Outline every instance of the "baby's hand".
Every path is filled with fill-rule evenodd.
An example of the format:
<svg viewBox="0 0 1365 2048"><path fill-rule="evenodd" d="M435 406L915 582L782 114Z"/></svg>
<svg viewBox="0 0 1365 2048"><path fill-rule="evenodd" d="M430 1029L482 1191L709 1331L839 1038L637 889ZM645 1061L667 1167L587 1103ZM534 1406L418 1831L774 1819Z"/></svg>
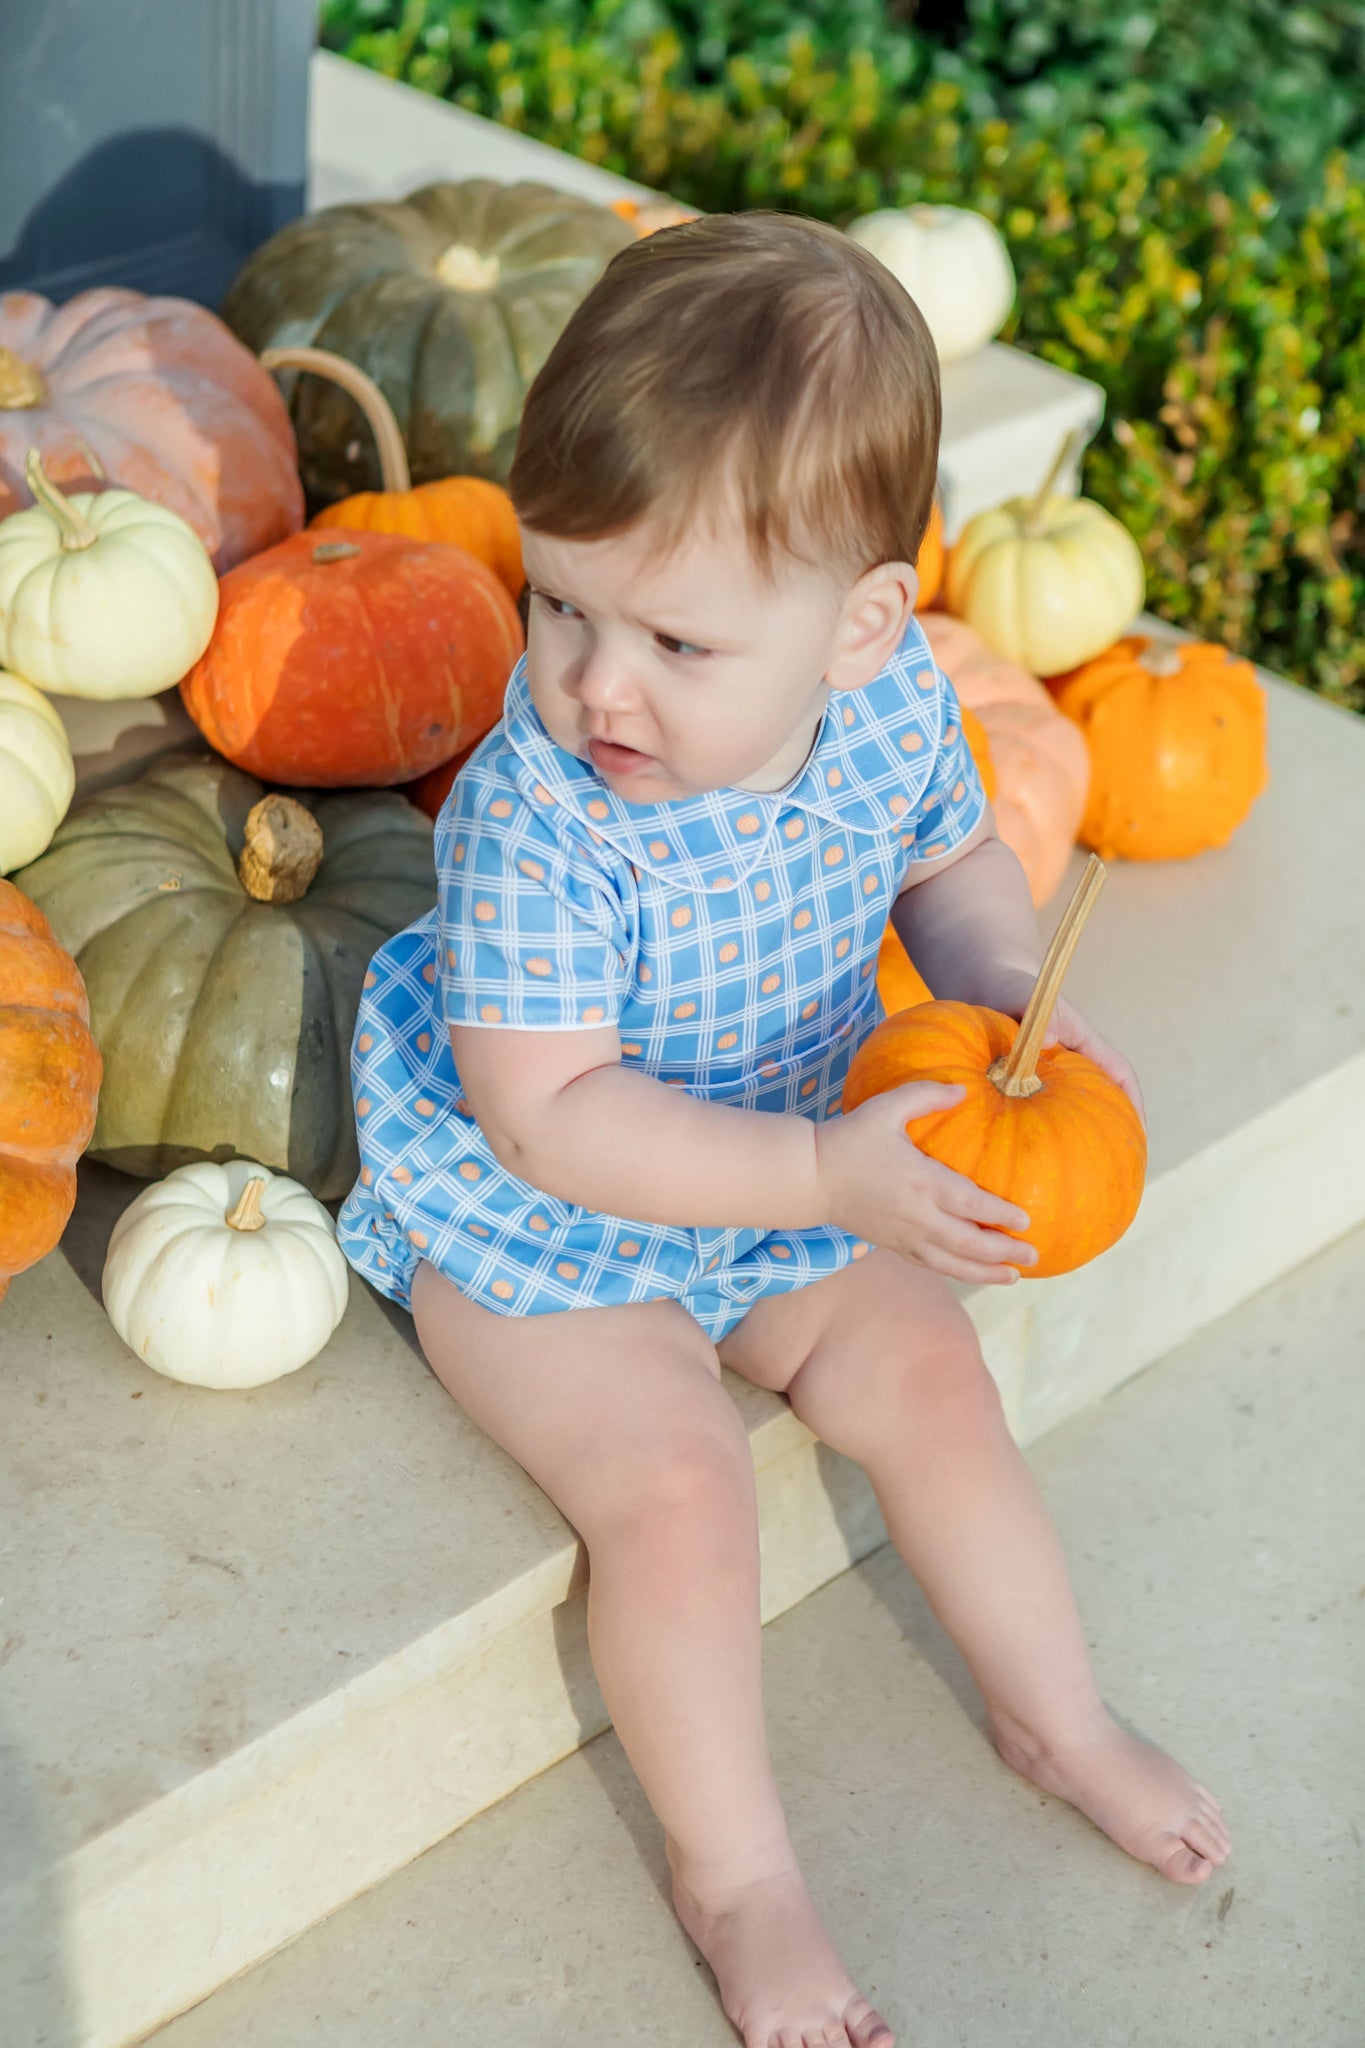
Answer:
<svg viewBox="0 0 1365 2048"><path fill-rule="evenodd" d="M1146 1122L1144 1100L1134 1069L1121 1053L1111 1046L1072 1003L1062 997L1057 1003L1044 1035L1044 1047L1059 1043L1088 1057L1115 1081L1132 1102L1145 1129ZM1020 1019L1032 993L1033 979L1026 974L1005 977L998 988L993 988L982 1000L1005 1015Z"/></svg>
<svg viewBox="0 0 1365 2048"><path fill-rule="evenodd" d="M1000 1234L1001 1230L1027 1230L1030 1219L1021 1209L980 1189L971 1180L917 1150L905 1130L908 1121L954 1106L965 1098L965 1088L932 1082L913 1082L871 1098L850 1113L815 1125L817 1166L829 1223L961 1282L1007 1285L1019 1279L1017 1267L1037 1261L1032 1247Z"/></svg>

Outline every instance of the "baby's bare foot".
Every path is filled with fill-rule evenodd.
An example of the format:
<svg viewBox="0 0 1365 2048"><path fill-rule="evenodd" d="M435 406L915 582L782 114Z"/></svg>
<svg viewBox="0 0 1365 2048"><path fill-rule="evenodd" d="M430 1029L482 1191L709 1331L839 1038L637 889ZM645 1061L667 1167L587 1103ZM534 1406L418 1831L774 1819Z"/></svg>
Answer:
<svg viewBox="0 0 1365 2048"><path fill-rule="evenodd" d="M1195 1885L1204 1882L1229 1854L1230 1842L1216 1798L1163 1751L1120 1728L1106 1712L1089 1735L1063 1746L1044 1746L1002 1719L991 1718L992 1741L1001 1757L1020 1774L1043 1789L1069 1801L1133 1857L1152 1866L1173 1882Z"/></svg>
<svg viewBox="0 0 1365 2048"><path fill-rule="evenodd" d="M895 2048L889 2026L853 1986L822 1924L794 1861L774 1873L722 1886L690 1872L669 1844L674 1903L683 1926L714 1972L725 2011L741 2033L746 2048Z"/></svg>

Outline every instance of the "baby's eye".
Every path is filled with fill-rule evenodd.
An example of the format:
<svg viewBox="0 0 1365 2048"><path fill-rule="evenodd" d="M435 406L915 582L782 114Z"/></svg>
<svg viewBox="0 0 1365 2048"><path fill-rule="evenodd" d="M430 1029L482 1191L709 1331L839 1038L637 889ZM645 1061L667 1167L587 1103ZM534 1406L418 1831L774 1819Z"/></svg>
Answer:
<svg viewBox="0 0 1365 2048"><path fill-rule="evenodd" d="M703 647L662 634L655 634L656 642L667 652L674 655L697 656L704 656L710 651Z"/></svg>
<svg viewBox="0 0 1365 2048"><path fill-rule="evenodd" d="M571 603L539 590L533 590L532 594L555 618L576 618L582 616Z"/></svg>

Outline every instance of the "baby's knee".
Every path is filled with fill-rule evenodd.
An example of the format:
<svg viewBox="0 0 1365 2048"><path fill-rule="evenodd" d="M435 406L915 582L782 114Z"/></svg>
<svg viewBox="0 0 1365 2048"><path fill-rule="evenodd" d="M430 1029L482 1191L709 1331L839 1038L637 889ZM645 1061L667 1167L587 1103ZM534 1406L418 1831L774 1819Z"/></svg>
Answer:
<svg viewBox="0 0 1365 2048"><path fill-rule="evenodd" d="M615 1480L601 1492L595 1530L582 1530L589 1547L614 1537L625 1538L637 1558L650 1549L671 1550L729 1546L753 1524L755 1495L753 1467L747 1437L736 1413L733 1427L684 1426L632 1450L616 1468Z"/></svg>
<svg viewBox="0 0 1365 2048"><path fill-rule="evenodd" d="M898 1378L898 1395L905 1412L911 1417L929 1412L948 1418L963 1427L997 1427L1003 1412L998 1387L985 1362L977 1333L968 1315L957 1303L949 1303L925 1326L903 1333Z"/></svg>

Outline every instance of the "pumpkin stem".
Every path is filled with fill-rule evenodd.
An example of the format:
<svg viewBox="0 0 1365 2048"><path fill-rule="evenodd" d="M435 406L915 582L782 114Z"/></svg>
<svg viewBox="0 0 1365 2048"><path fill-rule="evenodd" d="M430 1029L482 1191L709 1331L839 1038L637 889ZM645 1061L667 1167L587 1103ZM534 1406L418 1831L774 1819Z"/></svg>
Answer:
<svg viewBox="0 0 1365 2048"><path fill-rule="evenodd" d="M47 393L44 379L36 366L8 347L0 346L0 410L21 410L35 408L43 404Z"/></svg>
<svg viewBox="0 0 1365 2048"><path fill-rule="evenodd" d="M312 814L298 800L275 792L259 800L248 814L245 827L246 842L237 868L244 888L255 900L267 903L293 903L306 895L323 857L323 834Z"/></svg>
<svg viewBox="0 0 1365 2048"><path fill-rule="evenodd" d="M99 538L98 530L89 522L46 476L38 450L30 447L25 464L25 477L35 500L58 527L63 549L67 551L81 551L93 545Z"/></svg>
<svg viewBox="0 0 1365 2048"><path fill-rule="evenodd" d="M1006 1097L1027 1097L1041 1091L1044 1085L1035 1071L1046 1028L1086 921L1108 871L1098 856L1092 854L1079 884L1050 945L1011 1050L988 1069L988 1077Z"/></svg>
<svg viewBox="0 0 1365 2048"><path fill-rule="evenodd" d="M266 1185L265 1179L254 1177L247 1182L235 1207L225 1213L225 1221L233 1229L244 1232L253 1232L264 1227L267 1220L262 1211L261 1201Z"/></svg>
<svg viewBox="0 0 1365 2048"><path fill-rule="evenodd" d="M305 346L266 349L259 358L266 370L293 369L309 372L334 382L351 396L363 414L372 433L379 458L382 488L386 492L407 492L411 487L411 476L403 438L395 413L381 388L363 369L332 351Z"/></svg>
<svg viewBox="0 0 1365 2048"><path fill-rule="evenodd" d="M1183 665L1179 642L1169 641L1147 640L1138 652L1139 665L1149 674L1158 677L1172 676L1179 673Z"/></svg>
<svg viewBox="0 0 1365 2048"><path fill-rule="evenodd" d="M1057 481L1073 458L1084 445L1085 435L1082 429L1074 428L1066 436L1040 489L1026 505L1022 524L1025 534L1033 535L1040 531L1042 513Z"/></svg>

